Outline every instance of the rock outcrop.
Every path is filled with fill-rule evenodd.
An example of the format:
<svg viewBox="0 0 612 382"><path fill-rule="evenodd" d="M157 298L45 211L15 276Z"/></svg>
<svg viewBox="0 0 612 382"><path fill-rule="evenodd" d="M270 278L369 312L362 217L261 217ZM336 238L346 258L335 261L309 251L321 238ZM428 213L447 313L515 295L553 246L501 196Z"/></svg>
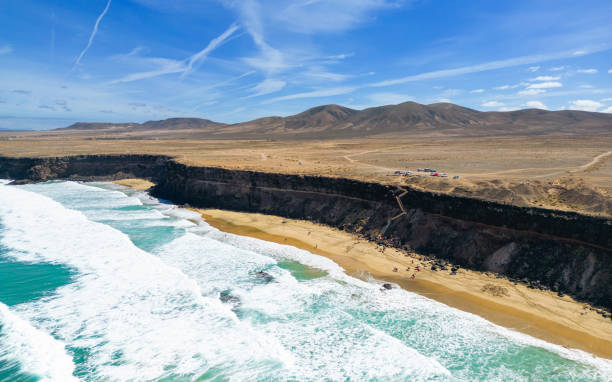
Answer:
<svg viewBox="0 0 612 382"><path fill-rule="evenodd" d="M0 177L24 181L40 181L54 179L98 180L137 177L150 179L157 183L152 194L177 203L200 207L262 213L313 221L358 234L366 238L400 248L411 248L421 253L477 270L496 272L536 288L548 288L612 310L612 220L569 212L515 206L469 198L408 189L399 190L393 186L346 179L277 174L183 165L163 156L120 156L88 156L57 158L0 158ZM401 212L396 197L400 196L406 213L392 220Z"/></svg>

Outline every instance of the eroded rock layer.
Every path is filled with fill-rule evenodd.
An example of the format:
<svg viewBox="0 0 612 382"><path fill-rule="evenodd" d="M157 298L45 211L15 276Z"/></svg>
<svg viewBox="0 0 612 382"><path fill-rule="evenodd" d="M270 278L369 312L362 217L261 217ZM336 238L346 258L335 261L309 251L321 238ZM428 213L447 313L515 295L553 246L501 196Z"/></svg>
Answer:
<svg viewBox="0 0 612 382"><path fill-rule="evenodd" d="M496 272L538 288L548 288L612 310L612 220L569 212L515 206L469 198L408 189L399 189L393 186L346 179L278 174L188 166L163 156L122 155L118 156L82 156L58 158L0 158L0 178L9 178L21 182L60 179L87 180L110 180L133 177L150 179L158 185L151 191L155 196L196 207L255 212L313 221L359 234L368 239L401 248L408 248L476 270Z"/></svg>

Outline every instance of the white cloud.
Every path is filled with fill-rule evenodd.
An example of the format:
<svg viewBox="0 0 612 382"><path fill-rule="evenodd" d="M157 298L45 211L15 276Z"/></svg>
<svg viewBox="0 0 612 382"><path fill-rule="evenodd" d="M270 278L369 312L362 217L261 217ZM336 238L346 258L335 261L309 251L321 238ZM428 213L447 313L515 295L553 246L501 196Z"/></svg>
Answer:
<svg viewBox="0 0 612 382"><path fill-rule="evenodd" d="M610 74L612 74L612 69L609 69L608 72Z"/></svg>
<svg viewBox="0 0 612 382"><path fill-rule="evenodd" d="M547 106L540 101L529 101L524 104L524 106L531 108L534 108L539 109L548 110Z"/></svg>
<svg viewBox="0 0 612 382"><path fill-rule="evenodd" d="M500 60L469 66L451 69L440 70L418 74L371 84L369 86L379 87L380 86L388 86L429 79L448 77L459 75L486 71L542 62L552 60L565 58L573 56L574 52L565 51L549 54L545 54L517 57L504 60ZM594 51L583 53L596 53Z"/></svg>
<svg viewBox="0 0 612 382"><path fill-rule="evenodd" d="M250 57L244 58L245 62L255 68L271 73L284 69L288 67L284 54L271 46L265 41L264 34L264 24L262 17L261 6L256 0L245 0L241 1L231 1L226 3L237 10L240 16L242 23L259 49L260 55L256 57Z"/></svg>
<svg viewBox="0 0 612 382"><path fill-rule="evenodd" d="M579 87L585 89L590 89L594 88L594 86L589 84L582 84L584 85L580 85Z"/></svg>
<svg viewBox="0 0 612 382"><path fill-rule="evenodd" d="M573 55L577 56L586 54L587 52L583 50L579 50L574 52L573 51Z"/></svg>
<svg viewBox="0 0 612 382"><path fill-rule="evenodd" d="M382 93L374 93L369 95L368 97L372 102L372 103L376 105L381 105L398 104L414 99L404 94L396 93L384 92Z"/></svg>
<svg viewBox="0 0 612 382"><path fill-rule="evenodd" d="M519 84L514 84L516 85L504 85L496 87L494 87L494 89L499 90L505 90L512 89L516 88L520 86Z"/></svg>
<svg viewBox="0 0 612 382"><path fill-rule="evenodd" d="M110 82L110 84L131 82L144 79L151 78L167 74L178 73L184 72L186 67L184 61L161 58L147 58L142 61L158 68L152 70L130 74Z"/></svg>
<svg viewBox="0 0 612 382"><path fill-rule="evenodd" d="M13 49L11 45L7 44L0 46L0 55L2 55L9 54L13 52Z"/></svg>
<svg viewBox="0 0 612 382"><path fill-rule="evenodd" d="M608 113L612 113L612 106L611 106L607 108L601 111L601 112Z"/></svg>
<svg viewBox="0 0 612 382"><path fill-rule="evenodd" d="M79 65L81 60L85 54L91 46L95 37L97 33L100 22L107 12L111 4L111 0L108 0L107 4L103 11L98 17L95 23L92 31L89 38L88 42L86 46L77 58L74 65Z"/></svg>
<svg viewBox="0 0 612 382"><path fill-rule="evenodd" d="M489 101L484 103L480 106L485 107L500 107L504 106L504 104L500 102L496 101Z"/></svg>
<svg viewBox="0 0 612 382"><path fill-rule="evenodd" d="M469 92L471 93L482 93L486 90L482 89L475 89L471 91Z"/></svg>
<svg viewBox="0 0 612 382"><path fill-rule="evenodd" d="M560 76L540 76L530 79L530 81L555 81L560 79Z"/></svg>
<svg viewBox="0 0 612 382"><path fill-rule="evenodd" d="M552 71L561 71L565 69L565 66L559 66L557 67L553 67L548 70Z"/></svg>
<svg viewBox="0 0 612 382"><path fill-rule="evenodd" d="M348 30L371 19L374 11L397 6L398 2L391 0L307 0L290 2L285 0L269 1L265 1L263 11L276 23L281 23L290 29L299 33L312 34L322 32L332 32Z"/></svg>
<svg viewBox="0 0 612 382"><path fill-rule="evenodd" d="M526 95L528 96L535 95L543 93L547 92L546 91L542 89L529 89L527 90L523 90L518 92L517 94L521 96L525 96Z"/></svg>
<svg viewBox="0 0 612 382"><path fill-rule="evenodd" d="M254 97L273 93L278 91L282 89L286 86L286 82L281 80L271 79L266 79L257 85L252 89L255 93L248 97Z"/></svg>
<svg viewBox="0 0 612 382"><path fill-rule="evenodd" d="M579 110L589 111L593 112L604 106L602 103L592 100L575 100L570 102L570 109Z"/></svg>
<svg viewBox="0 0 612 382"><path fill-rule="evenodd" d="M352 53L345 53L334 55L328 56L325 58L332 60L343 60L350 57L353 57L355 54L351 52Z"/></svg>
<svg viewBox="0 0 612 382"><path fill-rule="evenodd" d="M445 89L440 95L443 97L454 97L456 96L464 93L464 91L460 89Z"/></svg>
<svg viewBox="0 0 612 382"><path fill-rule="evenodd" d="M562 83L558 82L542 82L538 83L531 84L526 88L531 89L540 89L553 88L562 87Z"/></svg>
<svg viewBox="0 0 612 382"><path fill-rule="evenodd" d="M540 68L540 66L532 66L528 68L529 71L534 72L538 71Z"/></svg>
<svg viewBox="0 0 612 382"><path fill-rule="evenodd" d="M333 88L316 90L314 91L304 92L273 98L265 101L262 103L268 103L288 100L308 98L313 98L326 97L345 94L351 93L357 89L356 87L340 87L338 88Z"/></svg>
<svg viewBox="0 0 612 382"><path fill-rule="evenodd" d="M590 74L594 74L598 73L598 70L596 69L591 68L589 69L578 69L577 72L579 73Z"/></svg>
<svg viewBox="0 0 612 382"><path fill-rule="evenodd" d="M605 98L601 99L601 102L608 102L612 101L612 98Z"/></svg>

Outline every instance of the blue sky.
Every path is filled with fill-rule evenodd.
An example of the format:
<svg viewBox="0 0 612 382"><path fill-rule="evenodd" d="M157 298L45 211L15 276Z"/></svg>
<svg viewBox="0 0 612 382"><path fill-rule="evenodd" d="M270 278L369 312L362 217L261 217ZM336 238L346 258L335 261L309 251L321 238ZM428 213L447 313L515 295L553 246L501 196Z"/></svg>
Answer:
<svg viewBox="0 0 612 382"><path fill-rule="evenodd" d="M532 107L612 112L612 1L557 1L318 0L0 0L0 128L48 128L64 126L75 121L141 121L191 115L223 122L239 122L264 116L294 114L313 106L334 103L358 109L413 100L420 103L450 102L485 111L508 110Z"/></svg>

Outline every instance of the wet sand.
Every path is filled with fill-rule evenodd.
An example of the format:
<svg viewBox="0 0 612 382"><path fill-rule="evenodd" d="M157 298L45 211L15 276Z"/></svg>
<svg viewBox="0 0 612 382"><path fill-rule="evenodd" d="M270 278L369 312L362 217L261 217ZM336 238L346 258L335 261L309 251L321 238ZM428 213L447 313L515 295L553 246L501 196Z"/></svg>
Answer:
<svg viewBox="0 0 612 382"><path fill-rule="evenodd" d="M396 283L406 290L415 292L456 308L479 315L494 323L565 347L580 349L598 356L612 359L612 320L603 317L587 304L578 302L567 296L561 297L550 291L534 290L491 274L459 269L456 275L450 275L450 267L445 271L432 271L430 262L420 255L382 247L345 232L306 221L286 219L274 216L218 210L197 210L209 224L223 231L293 246L330 258L345 269L347 273L359 277L368 274L377 279ZM414 269L420 265L420 272ZM398 268L397 272L392 271L394 267ZM410 278L415 273L415 279Z"/></svg>

